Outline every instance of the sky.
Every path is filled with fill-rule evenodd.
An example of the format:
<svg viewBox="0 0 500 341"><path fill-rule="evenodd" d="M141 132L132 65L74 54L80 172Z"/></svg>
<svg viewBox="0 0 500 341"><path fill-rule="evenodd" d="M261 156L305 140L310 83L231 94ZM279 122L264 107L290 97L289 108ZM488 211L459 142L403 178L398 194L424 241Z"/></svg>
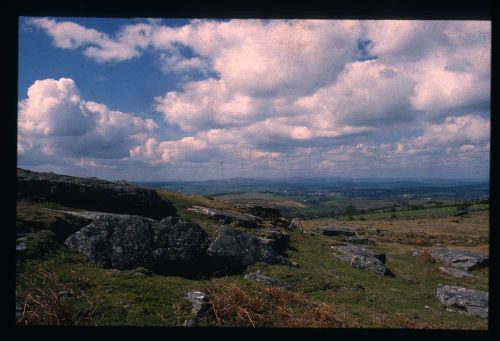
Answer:
<svg viewBox="0 0 500 341"><path fill-rule="evenodd" d="M18 148L18 167L78 176L94 176L109 180L154 181L223 179L238 177L456 178L489 179L490 161L491 21L313 20L235 20L44 17L19 17Z"/></svg>

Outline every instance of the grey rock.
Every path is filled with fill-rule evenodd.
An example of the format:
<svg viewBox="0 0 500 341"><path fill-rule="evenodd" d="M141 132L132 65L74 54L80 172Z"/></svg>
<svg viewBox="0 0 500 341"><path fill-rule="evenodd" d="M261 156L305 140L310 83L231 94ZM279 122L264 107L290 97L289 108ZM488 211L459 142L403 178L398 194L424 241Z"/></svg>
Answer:
<svg viewBox="0 0 500 341"><path fill-rule="evenodd" d="M255 235L237 230L231 227L223 225L216 232L207 250L207 254L214 260L218 260L221 264L230 269L239 270L243 269L250 265L260 262L271 264L280 264L291 265L291 262L286 258L280 255L270 246L265 244Z"/></svg>
<svg viewBox="0 0 500 341"><path fill-rule="evenodd" d="M454 286L438 285L435 290L437 296L441 303L446 306L457 309L465 314L479 316L483 318L488 318L488 306L489 296L488 292Z"/></svg>
<svg viewBox="0 0 500 341"><path fill-rule="evenodd" d="M245 215L235 211L231 211L211 208L202 206L195 205L187 210L210 217L217 220L222 224L226 224L233 223L238 226L250 228L254 228L258 227L257 221L253 217Z"/></svg>
<svg viewBox="0 0 500 341"><path fill-rule="evenodd" d="M319 229L319 232L327 236L354 236L356 235L355 231L349 229L341 228L328 227L324 227Z"/></svg>
<svg viewBox="0 0 500 341"><path fill-rule="evenodd" d="M303 227L299 219L297 218L293 218L289 225L286 227L290 230L295 230L297 229L303 232Z"/></svg>
<svg viewBox="0 0 500 341"><path fill-rule="evenodd" d="M175 207L168 200L162 199L154 189L144 188L126 183L111 182L93 178L85 178L62 175L52 173L34 172L18 168L17 173L17 193L18 197L59 203L65 206L105 212L131 214L157 219L176 215Z"/></svg>
<svg viewBox="0 0 500 341"><path fill-rule="evenodd" d="M64 243L68 246L78 250L85 254L93 261L107 268L128 269L143 267L161 273L170 273L179 274L192 272L193 268L205 254L208 244L207 234L200 226L187 219L169 217L159 221L137 216L118 217L114 216L100 216L87 226L69 237Z"/></svg>
<svg viewBox="0 0 500 341"><path fill-rule="evenodd" d="M449 268L453 268L461 270L468 271L488 266L489 258L475 253L455 249L447 248L440 248L433 250L430 254L434 260L445 265L445 266Z"/></svg>
<svg viewBox="0 0 500 341"><path fill-rule="evenodd" d="M387 276L394 277L394 273L386 267L385 263L386 259L385 254L359 245L346 244L348 245L332 246L332 248L335 252L334 254L337 258L350 263L350 266L355 268L380 274Z"/></svg>
<svg viewBox="0 0 500 341"><path fill-rule="evenodd" d="M204 313L210 308L209 301L207 294L204 293L200 291L189 291L187 294L187 298L190 303L191 303L192 307L191 312L197 317L198 317Z"/></svg>
<svg viewBox="0 0 500 341"><path fill-rule="evenodd" d="M263 243L269 245L279 253L284 251L289 245L290 237L287 233L275 229L260 228L251 232L255 235L258 236Z"/></svg>
<svg viewBox="0 0 500 341"><path fill-rule="evenodd" d="M243 278L264 284L271 287L276 287L290 290L292 287L291 285L284 281L283 280L274 278L267 275L263 272L259 270L256 271L251 273L246 274Z"/></svg>
<svg viewBox="0 0 500 341"><path fill-rule="evenodd" d="M464 270L459 269L450 267L439 267L438 269L442 272L452 276L460 278L467 277L474 277L474 276L471 272Z"/></svg>
<svg viewBox="0 0 500 341"><path fill-rule="evenodd" d="M27 250L27 246L26 244L28 236L29 235L21 235L23 236L19 236L16 240L16 255L21 257L25 255Z"/></svg>
<svg viewBox="0 0 500 341"><path fill-rule="evenodd" d="M345 242L353 244L359 244L370 245L374 245L374 241L364 237L344 237L343 240Z"/></svg>
<svg viewBox="0 0 500 341"><path fill-rule="evenodd" d="M193 327L197 326L197 324L196 320L192 319L187 319L189 320L185 320L183 324L184 327Z"/></svg>
<svg viewBox="0 0 500 341"><path fill-rule="evenodd" d="M252 214L252 215L268 219L276 219L281 217L281 213L278 208L268 207L252 203L248 203L244 204L240 204L236 206L243 211Z"/></svg>
<svg viewBox="0 0 500 341"><path fill-rule="evenodd" d="M383 253L373 249L366 246L360 245L347 244L347 245L332 246L331 248L343 255L350 256L361 255L361 256L377 258L381 263L386 264L386 255Z"/></svg>

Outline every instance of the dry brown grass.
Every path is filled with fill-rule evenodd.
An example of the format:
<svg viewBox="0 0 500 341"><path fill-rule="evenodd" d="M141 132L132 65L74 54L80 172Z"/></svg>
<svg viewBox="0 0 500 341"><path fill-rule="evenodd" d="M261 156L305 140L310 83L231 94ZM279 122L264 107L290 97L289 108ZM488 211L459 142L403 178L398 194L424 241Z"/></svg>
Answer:
<svg viewBox="0 0 500 341"><path fill-rule="evenodd" d="M21 310L16 312L16 323L19 325L47 325L51 326L78 325L87 325L91 320L95 310L90 310L76 313L74 305L79 300L84 300L87 306L91 307L95 307L92 297L86 293L84 289L88 286L87 282L83 280L74 273L69 282L64 283L54 274L42 270L37 273L36 279L20 273L18 281L20 282L16 293L18 304L21 304Z"/></svg>
<svg viewBox="0 0 500 341"><path fill-rule="evenodd" d="M377 242L384 243L397 243L402 245L419 246L461 246L480 253L488 253L487 247L489 240L489 211L479 211L477 212L472 212L460 218L452 217L405 219L394 220L348 221L338 221L330 219L322 219L303 221L304 230L307 232L318 227L330 225L334 226L350 228L356 228L360 234L363 234Z"/></svg>
<svg viewBox="0 0 500 341"><path fill-rule="evenodd" d="M339 317L332 305L321 302L314 302L303 294L298 292L293 292L279 288L271 288L254 285L242 288L234 283L222 283L208 290L210 312L201 319L205 324L221 326L250 327L325 327L329 328L353 326L348 324Z"/></svg>
<svg viewBox="0 0 500 341"><path fill-rule="evenodd" d="M402 328L415 329L439 329L440 327L439 325L432 323L420 322L415 319L416 318L411 318L403 314L396 314L396 319Z"/></svg>

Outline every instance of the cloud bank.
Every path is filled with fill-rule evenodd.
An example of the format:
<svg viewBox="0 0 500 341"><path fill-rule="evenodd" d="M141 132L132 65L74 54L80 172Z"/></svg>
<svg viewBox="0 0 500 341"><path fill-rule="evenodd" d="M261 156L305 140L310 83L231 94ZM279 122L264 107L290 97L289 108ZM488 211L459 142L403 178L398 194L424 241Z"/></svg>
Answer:
<svg viewBox="0 0 500 341"><path fill-rule="evenodd" d="M109 109L106 105L83 99L75 82L68 78L37 80L28 90L27 97L19 102L19 137L18 150L21 162L35 164L65 162L69 165L84 162L102 165L146 165L162 171L178 168L206 167L205 177L219 177L221 166L227 169L223 176L239 176L250 170L257 176L296 175L381 175L385 174L446 176L451 170L456 176L465 175L484 176L488 175L490 126L490 64L491 22L307 20L232 20L228 21L194 20L183 26L172 27L151 21L123 26L112 35L68 21L58 21L47 18L29 19L29 25L39 28L52 39L53 46L60 49L78 51L95 62L112 64L140 58L148 52L158 60L160 78L170 74L185 75L174 90L163 92L159 89L153 105L161 122ZM175 127L181 138L171 139L164 132L164 126ZM185 176L199 177L195 170Z"/></svg>

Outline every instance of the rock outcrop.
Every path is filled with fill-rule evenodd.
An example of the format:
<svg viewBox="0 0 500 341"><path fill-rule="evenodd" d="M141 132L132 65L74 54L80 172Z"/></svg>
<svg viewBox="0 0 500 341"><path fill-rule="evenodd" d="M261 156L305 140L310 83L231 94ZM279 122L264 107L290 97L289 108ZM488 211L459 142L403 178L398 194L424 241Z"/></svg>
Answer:
<svg viewBox="0 0 500 341"><path fill-rule="evenodd" d="M355 236L356 232L354 230L343 228L325 227L318 229L318 232L322 233L323 235L330 236Z"/></svg>
<svg viewBox="0 0 500 341"><path fill-rule="evenodd" d="M433 250L430 254L435 261L444 265L445 268L452 268L464 271L469 271L480 268L488 266L489 258L478 254L466 251L448 248L440 248Z"/></svg>
<svg viewBox="0 0 500 341"><path fill-rule="evenodd" d="M219 223L224 224L228 224L233 223L238 226L250 228L254 228L258 227L257 221L253 218L235 211L230 211L200 206L195 205L187 210L200 214L205 215L214 219L218 220Z"/></svg>
<svg viewBox="0 0 500 341"><path fill-rule="evenodd" d="M386 258L385 254L360 245L346 244L348 245L332 246L331 247L334 251L335 257L344 261L349 262L352 267L388 276L394 277L394 273L386 267L385 262L386 262Z"/></svg>
<svg viewBox="0 0 500 341"><path fill-rule="evenodd" d="M484 318L488 318L488 306L489 296L488 292L454 286L438 285L435 290L437 297L443 305L456 309L468 315L472 315L479 316Z"/></svg>
<svg viewBox="0 0 500 341"><path fill-rule="evenodd" d="M269 276L265 273L259 270L256 271L251 273L246 274L244 277L246 279L261 283L267 286L280 288L287 289L292 289L292 286L286 282L280 279L277 279Z"/></svg>
<svg viewBox="0 0 500 341"><path fill-rule="evenodd" d="M263 218L270 219L277 219L281 217L281 213L278 208L269 207L261 205L250 203L246 203L248 204L241 204L237 205L238 209L246 213Z"/></svg>
<svg viewBox="0 0 500 341"><path fill-rule="evenodd" d="M144 267L158 273L173 274L190 274L195 273L203 260L208 244L207 234L200 226L186 219L171 217L158 221L138 216L127 216L123 217L111 216L102 216L96 218L88 225L72 235L65 241L65 245L76 249L87 255L93 261L107 268L126 269L132 269L138 267Z"/></svg>
<svg viewBox="0 0 500 341"><path fill-rule="evenodd" d="M216 232L206 252L211 258L216 267L230 271L243 271L248 266L260 262L271 264L281 264L293 266L291 262L283 256L278 254L270 245L264 243L256 236L252 234L243 232L228 226L222 225Z"/></svg>
<svg viewBox="0 0 500 341"><path fill-rule="evenodd" d="M169 201L162 199L154 189L144 188L122 182L113 182L92 178L85 178L62 175L52 173L34 172L17 168L17 192L18 198L26 198L32 200L40 200L54 202L70 207L106 212L138 215L155 219L161 219L168 216L176 216L176 209Z"/></svg>
<svg viewBox="0 0 500 341"><path fill-rule="evenodd" d="M284 252L288 248L290 239L290 235L277 229L272 229L260 228L252 231L255 235L259 237L262 242L269 245L276 251L279 253Z"/></svg>

